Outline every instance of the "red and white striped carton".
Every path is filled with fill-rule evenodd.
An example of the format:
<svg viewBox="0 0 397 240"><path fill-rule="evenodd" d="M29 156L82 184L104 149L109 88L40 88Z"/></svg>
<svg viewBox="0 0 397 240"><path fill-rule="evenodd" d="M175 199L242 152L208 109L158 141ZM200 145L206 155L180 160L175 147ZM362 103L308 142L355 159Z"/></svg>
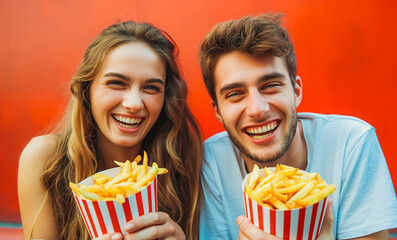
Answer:
<svg viewBox="0 0 397 240"><path fill-rule="evenodd" d="M139 192L129 196L125 200L124 204L119 204L116 200L110 201L92 201L85 199L83 199L73 193L77 204L86 226L92 239L96 238L107 233L118 232L125 234L124 227L125 223L136 217L152 212L157 212L157 175L156 178L146 187ZM100 173L108 176L113 177L121 171L120 167L110 169L99 172ZM94 183L92 175L78 184L84 184L88 186Z"/></svg>
<svg viewBox="0 0 397 240"><path fill-rule="evenodd" d="M288 210L276 210L270 209L259 204L256 201L252 200L244 190L251 173L244 178L242 183L243 197L244 195L245 212L248 219L255 225L263 231L287 240L313 240L317 238L321 229L323 222L327 204L329 197L323 199L317 203L303 208ZM264 170L260 168L260 176L264 175ZM269 168L273 171L276 168Z"/></svg>

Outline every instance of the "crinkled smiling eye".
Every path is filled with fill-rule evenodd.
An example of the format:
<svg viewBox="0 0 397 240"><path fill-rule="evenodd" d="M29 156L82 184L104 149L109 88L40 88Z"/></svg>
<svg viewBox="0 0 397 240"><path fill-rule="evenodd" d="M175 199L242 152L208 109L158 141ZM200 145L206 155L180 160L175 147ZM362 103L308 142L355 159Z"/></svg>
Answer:
<svg viewBox="0 0 397 240"><path fill-rule="evenodd" d="M106 85L112 85L121 86L125 86L125 83L123 81L117 80L110 80L108 81L107 81Z"/></svg>
<svg viewBox="0 0 397 240"><path fill-rule="evenodd" d="M282 86L280 85L282 84L278 83L272 82L274 83L269 83L262 86L262 89L266 89L270 88Z"/></svg>
<svg viewBox="0 0 397 240"><path fill-rule="evenodd" d="M145 89L152 91L159 92L161 91L160 88L154 85L149 85L145 86Z"/></svg>

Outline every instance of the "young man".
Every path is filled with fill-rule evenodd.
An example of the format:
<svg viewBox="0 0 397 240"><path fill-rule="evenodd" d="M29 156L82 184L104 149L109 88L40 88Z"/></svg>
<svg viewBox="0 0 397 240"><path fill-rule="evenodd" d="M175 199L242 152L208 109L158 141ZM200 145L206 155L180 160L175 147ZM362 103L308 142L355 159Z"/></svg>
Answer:
<svg viewBox="0 0 397 240"><path fill-rule="evenodd" d="M206 140L202 172L202 183L204 194L200 225L200 239L277 239L258 229L245 218L244 207L241 185L243 179L256 163L260 168L274 166L278 163L292 166L311 172L318 172L327 183L336 185L337 189L332 195L332 215L329 207L321 235L321 239L388 239L388 229L397 227L397 201L391 177L374 128L362 120L353 117L310 113L297 113L296 109L302 98L302 80L296 74L296 62L293 47L287 32L280 24L280 15L267 14L255 17L249 17L217 24L204 40L199 53L201 68L206 86L211 96L213 108L218 120L224 124L226 131L218 134Z"/></svg>

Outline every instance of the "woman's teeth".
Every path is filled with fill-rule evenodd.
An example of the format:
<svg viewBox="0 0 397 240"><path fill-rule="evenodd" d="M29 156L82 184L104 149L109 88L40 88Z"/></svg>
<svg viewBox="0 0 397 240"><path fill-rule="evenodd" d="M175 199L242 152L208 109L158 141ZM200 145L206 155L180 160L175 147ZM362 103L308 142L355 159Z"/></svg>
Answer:
<svg viewBox="0 0 397 240"><path fill-rule="evenodd" d="M118 115L114 115L114 120L115 118L120 125L121 126L127 128L133 128L138 126L142 121L142 119L140 118L131 118L125 117Z"/></svg>

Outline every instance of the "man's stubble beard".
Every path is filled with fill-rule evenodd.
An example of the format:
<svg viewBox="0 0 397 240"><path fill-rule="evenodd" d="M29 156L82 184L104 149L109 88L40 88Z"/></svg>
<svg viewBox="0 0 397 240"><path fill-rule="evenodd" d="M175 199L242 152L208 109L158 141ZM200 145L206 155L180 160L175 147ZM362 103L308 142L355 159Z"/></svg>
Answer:
<svg viewBox="0 0 397 240"><path fill-rule="evenodd" d="M289 119L290 125L287 134L282 141L280 148L273 154L266 154L265 156L259 155L251 151L247 148L239 141L237 136L230 134L231 132L229 128L224 124L224 126L230 137L235 146L245 155L254 161L260 163L268 163L277 161L281 157L286 153L290 146L293 140L296 133L297 125L297 117L296 108L290 108L290 115ZM266 146L270 146L274 143L269 143L271 144Z"/></svg>

